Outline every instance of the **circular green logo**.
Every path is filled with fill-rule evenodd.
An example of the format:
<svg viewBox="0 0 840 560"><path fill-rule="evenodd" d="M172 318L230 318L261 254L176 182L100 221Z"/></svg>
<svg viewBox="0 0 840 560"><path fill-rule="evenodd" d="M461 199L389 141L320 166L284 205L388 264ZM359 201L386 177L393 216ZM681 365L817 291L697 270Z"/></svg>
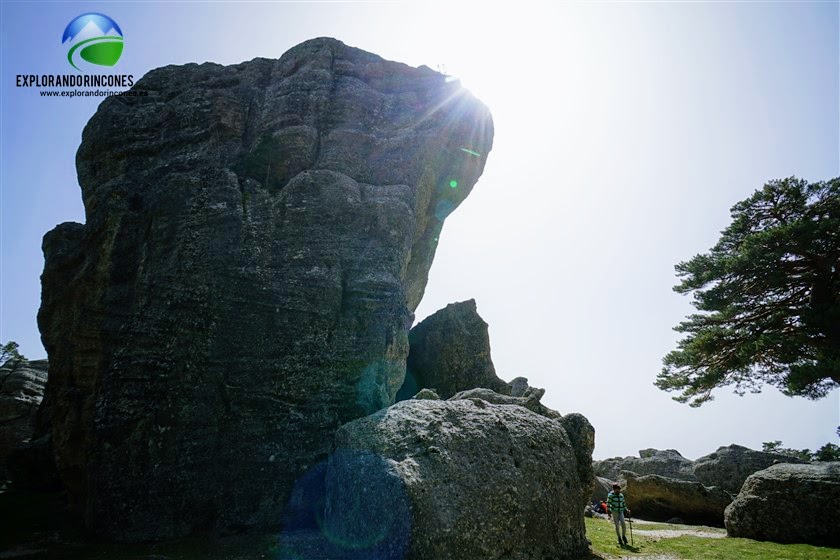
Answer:
<svg viewBox="0 0 840 560"><path fill-rule="evenodd" d="M77 17L68 24L63 34L62 43L68 46L67 58L72 67L80 71L91 65L100 66L114 66L120 58L123 51L124 41L123 34L116 22L106 15L99 13L86 13Z"/></svg>

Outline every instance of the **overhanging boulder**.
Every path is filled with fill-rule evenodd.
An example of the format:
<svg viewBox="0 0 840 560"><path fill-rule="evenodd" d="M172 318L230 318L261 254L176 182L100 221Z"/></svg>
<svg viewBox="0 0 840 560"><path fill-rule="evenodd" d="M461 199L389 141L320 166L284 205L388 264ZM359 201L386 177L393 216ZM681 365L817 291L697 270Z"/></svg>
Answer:
<svg viewBox="0 0 840 560"><path fill-rule="evenodd" d="M688 523L724 527L724 510L731 503L733 496L724 490L716 487L707 487L697 482L679 480L657 475L641 475L628 471L621 471L619 480L633 516L648 520L665 521L677 517Z"/></svg>

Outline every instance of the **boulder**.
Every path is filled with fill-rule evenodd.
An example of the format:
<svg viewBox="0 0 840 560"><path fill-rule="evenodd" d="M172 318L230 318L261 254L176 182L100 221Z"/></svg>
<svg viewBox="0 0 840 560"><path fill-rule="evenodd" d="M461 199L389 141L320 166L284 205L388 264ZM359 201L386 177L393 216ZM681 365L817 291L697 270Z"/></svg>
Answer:
<svg viewBox="0 0 840 560"><path fill-rule="evenodd" d="M500 394L490 389L481 388L458 392L448 400L480 400L492 404L501 404L521 406L543 416L550 418L557 419L561 418L561 414L541 404L540 400L544 394L545 389L529 388L524 395L520 397L516 397Z"/></svg>
<svg viewBox="0 0 840 560"><path fill-rule="evenodd" d="M397 397L397 401L409 398L422 388L432 388L445 400L461 391L477 388L486 388L501 393L509 393L509 385L497 377L491 357L488 324L478 315L475 300L450 304L425 319L409 331L409 350L405 381Z"/></svg>
<svg viewBox="0 0 840 560"><path fill-rule="evenodd" d="M783 543L803 543L821 546L840 547L840 509L833 505L840 503L840 462L818 462L809 464L777 464L753 474L747 478L735 500L725 510L725 521L727 534L732 537L739 537Z"/></svg>
<svg viewBox="0 0 840 560"><path fill-rule="evenodd" d="M756 472L767 468L776 463L804 463L800 459L786 455L757 451L735 444L724 447L720 447L713 453L697 459L694 464L694 473L698 481L709 486L718 486L734 494L738 493L747 477Z"/></svg>
<svg viewBox="0 0 840 560"><path fill-rule="evenodd" d="M639 450L639 457L628 456L623 458L617 457L594 462L593 465L596 475L613 480L618 479L621 471L626 470L642 475L653 474L679 480L696 481L693 471L694 467L693 461L684 457L677 451L672 449L666 450L649 449Z"/></svg>
<svg viewBox="0 0 840 560"><path fill-rule="evenodd" d="M595 432L583 416L569 414L567 423L543 417L519 406L497 405L475 400L408 400L343 426L336 435L337 453L330 459L326 476L325 536L332 541L366 551L359 558L455 558L462 560L497 558L517 559L581 558L588 550L582 514L591 490L591 455Z"/></svg>
<svg viewBox="0 0 840 560"><path fill-rule="evenodd" d="M731 503L733 496L721 488L704 486L697 482L686 481L655 475L641 475L628 471L621 471L619 482L633 516L648 520L665 521L674 517L679 517L689 524L699 524L720 527L724 527L724 510Z"/></svg>
<svg viewBox="0 0 840 560"><path fill-rule="evenodd" d="M228 67L210 63L163 67L149 72L133 86L148 95L105 99L85 128L76 160L87 223L63 223L45 236L39 328L51 362L47 396L53 403L52 442L61 479L88 529L108 538L125 541L173 538L187 534L276 527L296 478L329 453L333 434L340 425L391 404L404 379L409 326L424 291L443 221L466 197L481 174L492 143L493 126L488 110L457 83L430 69L409 67L323 37L297 45L277 60L259 59Z"/></svg>
<svg viewBox="0 0 840 560"><path fill-rule="evenodd" d="M422 389L416 394L411 398L419 400L441 400L438 394L434 390L430 389Z"/></svg>
<svg viewBox="0 0 840 560"><path fill-rule="evenodd" d="M15 447L30 440L36 428L36 420L38 408L43 398L44 390L47 380L48 364L47 360L8 360L0 369L0 483L7 479L7 460Z"/></svg>
<svg viewBox="0 0 840 560"><path fill-rule="evenodd" d="M608 495L612 490L613 481L599 476L595 476L594 490L590 498L590 503L599 503L602 501L606 501Z"/></svg>
<svg viewBox="0 0 840 560"><path fill-rule="evenodd" d="M505 392L512 396L519 397L524 395L526 391L530 388L528 383L528 379L524 377L517 377L507 383L509 389Z"/></svg>

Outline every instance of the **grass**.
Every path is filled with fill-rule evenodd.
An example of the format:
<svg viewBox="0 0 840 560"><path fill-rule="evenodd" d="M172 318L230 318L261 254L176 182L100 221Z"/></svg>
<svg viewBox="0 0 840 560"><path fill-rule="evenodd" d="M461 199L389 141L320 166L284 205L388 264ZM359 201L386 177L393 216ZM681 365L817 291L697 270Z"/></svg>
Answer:
<svg viewBox="0 0 840 560"><path fill-rule="evenodd" d="M705 532L726 532L718 528L663 524L633 524L633 536L634 546L618 547L612 523L604 519L586 518L587 537L592 541L593 552L605 560L623 557L640 559L661 557L676 558L683 560L840 560L840 549L827 548L801 544L793 544L785 545L740 538L711 538L686 535L672 538L643 535L637 531L686 530L701 530ZM630 536L630 527L628 526L628 539Z"/></svg>

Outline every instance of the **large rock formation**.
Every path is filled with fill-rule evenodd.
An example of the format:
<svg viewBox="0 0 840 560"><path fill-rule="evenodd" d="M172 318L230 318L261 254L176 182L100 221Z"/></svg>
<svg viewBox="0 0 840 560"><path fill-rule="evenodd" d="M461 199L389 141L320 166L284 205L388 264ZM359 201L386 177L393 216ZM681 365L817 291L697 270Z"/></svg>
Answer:
<svg viewBox="0 0 840 560"><path fill-rule="evenodd" d="M644 475L653 474L680 480L695 481L693 461L684 457L677 451L672 449L666 450L651 449L639 450L639 457L628 456L623 458L616 457L594 462L593 465L596 475L612 480L618 480L621 471L625 470Z"/></svg>
<svg viewBox="0 0 840 560"><path fill-rule="evenodd" d="M736 444L718 448L715 452L700 458L694 462L694 473L698 481L708 486L718 486L734 494L738 493L747 477L758 471L765 469L776 463L804 463L797 458L786 455L756 451Z"/></svg>
<svg viewBox="0 0 840 560"><path fill-rule="evenodd" d="M433 388L441 398L446 399L461 391L477 388L486 388L501 393L509 393L510 389L506 382L497 377L491 357L488 324L478 315L475 299L447 305L412 328L409 334L409 351L405 382L397 398L403 400L410 398L422 388Z"/></svg>
<svg viewBox="0 0 840 560"><path fill-rule="evenodd" d="M61 478L90 530L121 540L173 537L192 532L275 526L296 477L329 452L333 432L341 424L391 404L403 380L411 316L422 295L443 219L464 199L480 175L493 138L488 110L455 82L427 68L412 69L329 39L314 39L291 49L278 60L259 59L229 67L212 64L171 66L152 71L134 86L149 95L105 99L84 130L77 165L87 224L63 223L44 237L45 265L39 325L51 361L47 397L53 400L53 444Z"/></svg>
<svg viewBox="0 0 840 560"><path fill-rule="evenodd" d="M823 546L840 547L840 508L835 507L840 501L840 461L808 464L778 464L753 474L745 481L737 498L726 508L725 515L726 530L729 536L772 541L780 543L804 543Z"/></svg>
<svg viewBox="0 0 840 560"><path fill-rule="evenodd" d="M491 404L479 399L441 401L409 400L343 426L335 436L339 451L327 467L324 530L330 541L365 552L358 558L457 558L461 560L496 558L520 559L579 558L588 550L582 513L592 489L591 455L595 432L583 416L571 414L554 421L519 406Z"/></svg>
<svg viewBox="0 0 840 560"><path fill-rule="evenodd" d="M47 379L48 364L47 360L8 360L0 369L0 483L7 479L6 463L9 456L15 447L29 440L35 431L37 410L42 400Z"/></svg>
<svg viewBox="0 0 840 560"><path fill-rule="evenodd" d="M733 496L721 488L715 487L707 487L697 482L686 481L655 475L640 475L629 471L621 471L620 482L633 515L644 519L662 521L677 517L690 524L699 524L724 527L724 510L731 503Z"/></svg>

